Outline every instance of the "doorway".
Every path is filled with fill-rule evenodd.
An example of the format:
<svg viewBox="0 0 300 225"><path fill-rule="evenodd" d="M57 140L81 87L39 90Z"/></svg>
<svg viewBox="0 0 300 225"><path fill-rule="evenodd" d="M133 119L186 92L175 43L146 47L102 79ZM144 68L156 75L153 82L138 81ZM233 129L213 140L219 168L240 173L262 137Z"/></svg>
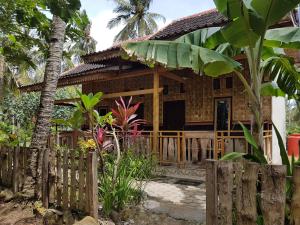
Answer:
<svg viewBox="0 0 300 225"><path fill-rule="evenodd" d="M230 127L231 121L231 98L229 97L227 98L216 98L215 101L215 114L214 123L215 131L228 131L232 128Z"/></svg>
<svg viewBox="0 0 300 225"><path fill-rule="evenodd" d="M185 102L184 100L180 100L178 101L172 101L164 102L163 107L163 126L165 130L175 130L175 131L179 130L183 130L185 125Z"/></svg>

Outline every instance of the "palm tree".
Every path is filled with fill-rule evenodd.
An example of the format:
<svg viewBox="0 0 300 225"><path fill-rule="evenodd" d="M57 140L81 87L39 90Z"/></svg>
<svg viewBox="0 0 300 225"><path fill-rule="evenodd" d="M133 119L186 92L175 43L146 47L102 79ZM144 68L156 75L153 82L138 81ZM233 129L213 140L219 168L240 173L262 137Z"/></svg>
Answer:
<svg viewBox="0 0 300 225"><path fill-rule="evenodd" d="M116 27L122 23L125 24L124 28L116 35L114 41L122 41L139 37L142 37L151 34L158 30L157 20L161 20L166 21L165 17L157 13L148 12L152 1L153 0L114 0L117 5L114 9L113 12L117 14L117 16L109 21L107 27L110 29Z"/></svg>
<svg viewBox="0 0 300 225"><path fill-rule="evenodd" d="M85 10L78 12L75 18L74 19L78 30L81 33L76 40L72 40L65 43L64 47L63 64L63 71L70 69L82 62L82 55L88 54L92 53L96 51L96 44L97 44L96 40L92 37L91 36L91 23Z"/></svg>

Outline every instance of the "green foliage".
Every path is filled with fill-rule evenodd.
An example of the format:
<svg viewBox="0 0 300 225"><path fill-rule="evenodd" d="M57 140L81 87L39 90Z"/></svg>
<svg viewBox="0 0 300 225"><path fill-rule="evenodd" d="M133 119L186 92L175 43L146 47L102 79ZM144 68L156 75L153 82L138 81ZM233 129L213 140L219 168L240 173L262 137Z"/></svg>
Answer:
<svg viewBox="0 0 300 225"><path fill-rule="evenodd" d="M299 49L300 47L300 29L297 27L287 27L283 28L279 28L268 30L266 33L264 44L266 46L278 48L284 48Z"/></svg>
<svg viewBox="0 0 300 225"><path fill-rule="evenodd" d="M246 154L244 153L236 152L232 152L227 154L226 154L219 160L226 161L232 161L243 158Z"/></svg>
<svg viewBox="0 0 300 225"><path fill-rule="evenodd" d="M147 180L153 177L153 171L155 171L155 168L157 164L157 160L153 157L147 157L144 155L137 154L130 150L123 154L123 159L122 159L124 164L127 165L129 172L130 170L131 175L134 179L142 181L143 180Z"/></svg>
<svg viewBox="0 0 300 225"><path fill-rule="evenodd" d="M30 128L35 117L39 105L39 101L40 95L37 93L23 93L19 95L15 95L11 93L10 93L4 97L3 102L1 102L1 106L0 107L4 115L5 119L5 120L9 120L12 121L12 117L15 117L16 122L20 124L20 126L24 128L25 129Z"/></svg>
<svg viewBox="0 0 300 225"><path fill-rule="evenodd" d="M300 89L300 75L295 66L294 65L294 59L287 57L283 55L275 55L271 57L270 57L263 62L262 67L263 70L265 74L271 78L271 80L276 80L276 82L282 93L283 90L288 96L293 97Z"/></svg>
<svg viewBox="0 0 300 225"><path fill-rule="evenodd" d="M123 46L124 49L130 58L138 60L143 60L148 66L153 67L157 63L162 65L171 69L182 68L191 68L194 72L199 73L200 71L204 71L206 75L213 76L213 77L225 74L230 73L241 68L241 65L237 62L224 55L212 50L194 45L189 44L180 42L168 41L144 41L142 42L132 43L128 43Z"/></svg>
<svg viewBox="0 0 300 225"><path fill-rule="evenodd" d="M267 160L266 159L262 150L262 149L259 148L258 145L255 140L250 131L241 123L240 124L242 128L246 139L249 144L251 144L253 151L253 155L248 156L252 159L252 160L261 164L268 164Z"/></svg>
<svg viewBox="0 0 300 225"><path fill-rule="evenodd" d="M262 84L261 91L261 95L264 96L268 96L285 97L286 95L286 93L284 92L279 88L274 85L274 83L270 82Z"/></svg>
<svg viewBox="0 0 300 225"><path fill-rule="evenodd" d="M287 172L288 176L291 176L292 174L292 169L290 163L285 146L281 136L276 126L275 125L274 123L273 126L273 127L275 131L278 143L280 149L280 153L283 165L286 165L287 167Z"/></svg>
<svg viewBox="0 0 300 225"><path fill-rule="evenodd" d="M80 56L86 53L85 48L92 52L95 47L95 42L90 36L90 22L85 12L80 12L80 0L39 0L31 1L25 0L7 1L1 0L0 9L0 55L4 56L6 67L11 68L18 69L17 75L22 74L24 71L32 77L36 70L40 70L40 66L44 71L45 62L48 56L48 49L50 41L51 27L51 20L49 17L49 12L62 18L67 24L65 39L71 49L66 48L64 54L64 62L70 61L73 56L79 62Z"/></svg>
<svg viewBox="0 0 300 225"><path fill-rule="evenodd" d="M154 161L151 159L146 159L141 156L136 156L133 152L127 151L122 154L118 169L116 182L114 182L113 175L114 177L115 155L106 155L105 160L105 173L100 175L99 180L100 178L99 193L100 201L103 202L103 209L105 214L108 215L114 210L120 211L126 206L130 204L134 204L138 203L141 199L142 195L143 186L140 180L149 179L152 175L153 170L154 166Z"/></svg>

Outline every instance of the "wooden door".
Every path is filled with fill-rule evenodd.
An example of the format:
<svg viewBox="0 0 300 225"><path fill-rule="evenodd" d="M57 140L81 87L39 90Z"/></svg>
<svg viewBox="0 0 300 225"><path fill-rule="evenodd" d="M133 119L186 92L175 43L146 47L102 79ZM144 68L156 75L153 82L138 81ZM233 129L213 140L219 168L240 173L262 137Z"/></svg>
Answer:
<svg viewBox="0 0 300 225"><path fill-rule="evenodd" d="M215 101L215 114L214 123L215 131L230 131L231 127L231 99L230 97L228 98L216 98Z"/></svg>
<svg viewBox="0 0 300 225"><path fill-rule="evenodd" d="M163 121L164 129L167 130L173 130L175 131L184 129L185 121L185 101L181 100L179 101L174 101L164 102L163 109Z"/></svg>

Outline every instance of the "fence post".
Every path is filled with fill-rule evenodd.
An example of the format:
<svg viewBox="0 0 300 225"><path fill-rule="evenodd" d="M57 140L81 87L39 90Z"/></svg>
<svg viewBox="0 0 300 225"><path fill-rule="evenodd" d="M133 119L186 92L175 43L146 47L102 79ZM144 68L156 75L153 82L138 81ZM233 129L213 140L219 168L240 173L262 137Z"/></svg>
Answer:
<svg viewBox="0 0 300 225"><path fill-rule="evenodd" d="M42 200L43 206L44 208L48 208L49 204L49 149L47 148L43 150L43 156L42 173Z"/></svg>
<svg viewBox="0 0 300 225"><path fill-rule="evenodd" d="M12 150L14 150L13 161L13 181L12 179L13 185L13 192L16 193L19 191L19 179L20 175L19 166L19 147L16 147Z"/></svg>
<svg viewBox="0 0 300 225"><path fill-rule="evenodd" d="M88 214L93 217L97 219L98 219L98 186L97 167L97 156L96 152L89 152L87 155L87 177L86 181L87 181L86 185L87 189L87 198Z"/></svg>
<svg viewBox="0 0 300 225"><path fill-rule="evenodd" d="M237 225L256 225L257 215L257 209L256 205L257 199L256 201L257 185L258 171L259 165L254 163L244 162L244 173L242 173L242 165L240 165L240 170L236 172L236 177L235 175L236 183L236 211Z"/></svg>
<svg viewBox="0 0 300 225"><path fill-rule="evenodd" d="M218 205L217 196L217 171L218 161L214 160L207 160L206 163L206 224L210 225L217 224L217 203Z"/></svg>
<svg viewBox="0 0 300 225"><path fill-rule="evenodd" d="M263 168L262 173L262 187L261 196L262 212L264 219L264 225L284 225L285 211L286 193L285 195L286 177L286 166L278 165L268 165Z"/></svg>
<svg viewBox="0 0 300 225"><path fill-rule="evenodd" d="M224 161L220 161L217 170L217 187L219 199L218 208L218 224L227 225L232 225L232 204L233 176L233 166L232 162Z"/></svg>
<svg viewBox="0 0 300 225"><path fill-rule="evenodd" d="M294 168L293 181L293 194L291 206L292 224L296 224L294 225L300 224L300 167L296 167Z"/></svg>

